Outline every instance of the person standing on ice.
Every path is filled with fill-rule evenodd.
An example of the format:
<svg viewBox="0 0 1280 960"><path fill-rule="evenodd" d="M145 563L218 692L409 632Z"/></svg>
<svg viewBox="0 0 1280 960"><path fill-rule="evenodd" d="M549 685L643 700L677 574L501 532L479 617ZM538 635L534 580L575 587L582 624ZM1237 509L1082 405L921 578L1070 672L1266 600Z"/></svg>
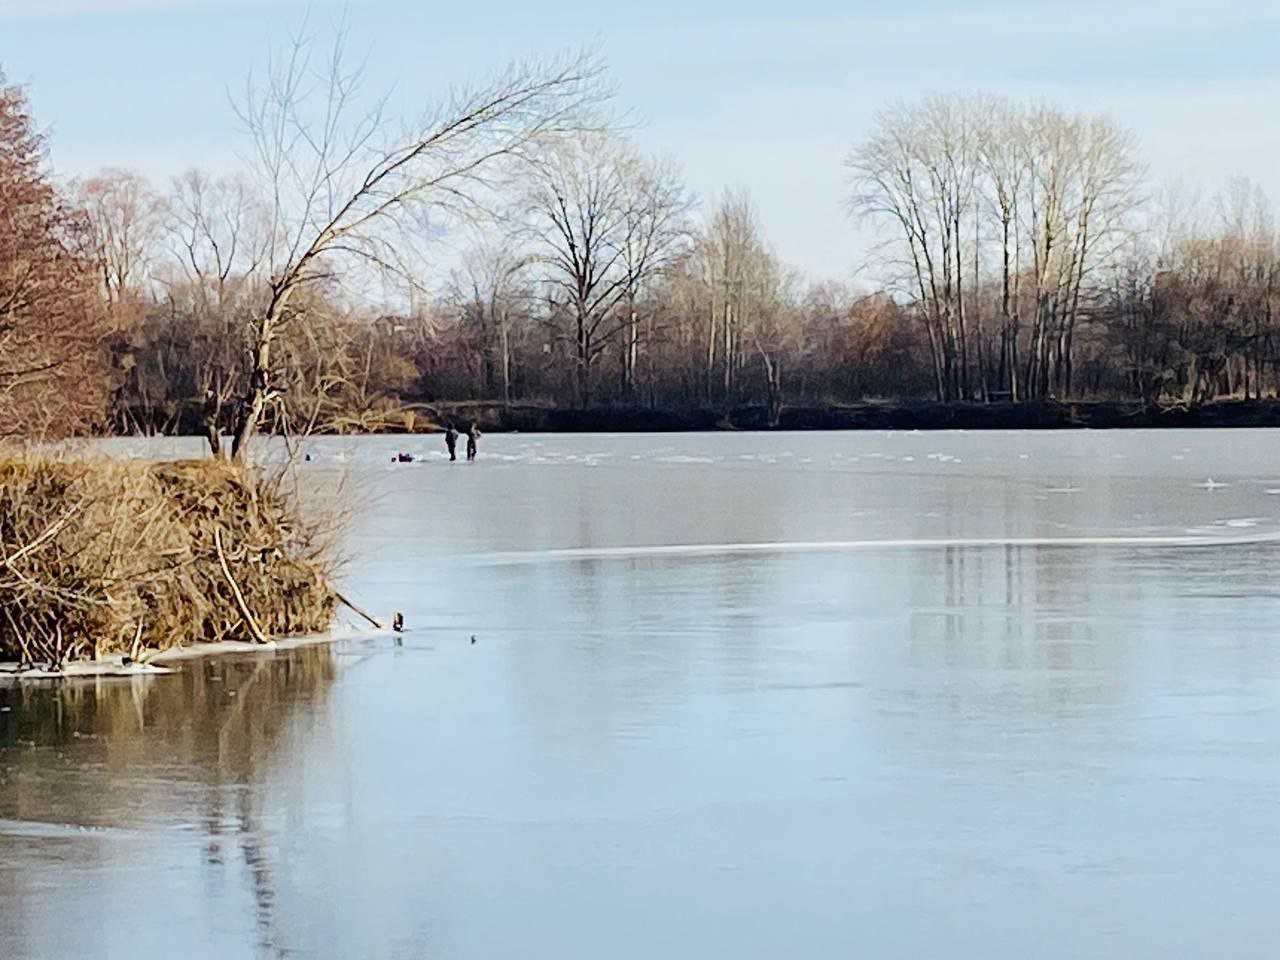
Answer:
<svg viewBox="0 0 1280 960"><path fill-rule="evenodd" d="M477 443L480 433L477 423L473 421L471 424L467 434L467 461L475 461L477 454Z"/></svg>
<svg viewBox="0 0 1280 960"><path fill-rule="evenodd" d="M459 434L454 427L451 421L447 427L445 434L445 439L450 461L456 461L456 448Z"/></svg>

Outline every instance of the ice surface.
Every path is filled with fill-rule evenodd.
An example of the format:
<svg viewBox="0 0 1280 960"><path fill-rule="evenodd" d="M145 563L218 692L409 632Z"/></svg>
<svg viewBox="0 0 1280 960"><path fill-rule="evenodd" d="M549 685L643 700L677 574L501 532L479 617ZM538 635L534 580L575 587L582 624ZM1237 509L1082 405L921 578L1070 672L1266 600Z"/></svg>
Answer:
<svg viewBox="0 0 1280 960"><path fill-rule="evenodd" d="M340 486L353 515L344 588L370 610L403 610L410 629L403 637L183 665L180 676L0 693L0 956L177 957L611 957L988 957L1271 957L1280 857L1275 801L1280 792L1280 587L1276 575L1280 442L1269 431L483 437L478 464L446 463L431 438L317 439L297 475L314 503ZM119 452L200 454L200 444L113 441ZM428 453L422 463L389 465L398 448Z"/></svg>

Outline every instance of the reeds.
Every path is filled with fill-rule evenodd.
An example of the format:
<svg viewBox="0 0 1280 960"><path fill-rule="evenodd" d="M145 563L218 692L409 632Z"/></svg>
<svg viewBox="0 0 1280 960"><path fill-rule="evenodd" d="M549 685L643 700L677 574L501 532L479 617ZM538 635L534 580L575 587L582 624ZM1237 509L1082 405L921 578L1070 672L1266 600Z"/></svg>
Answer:
<svg viewBox="0 0 1280 960"><path fill-rule="evenodd" d="M333 566L329 533L321 523L305 520L281 479L217 459L161 463L99 457L65 458L32 452L0 458L0 658L56 668L68 661L122 653L143 660L149 650L228 640L264 642L269 637L323 631L330 626L337 602L329 581Z"/></svg>

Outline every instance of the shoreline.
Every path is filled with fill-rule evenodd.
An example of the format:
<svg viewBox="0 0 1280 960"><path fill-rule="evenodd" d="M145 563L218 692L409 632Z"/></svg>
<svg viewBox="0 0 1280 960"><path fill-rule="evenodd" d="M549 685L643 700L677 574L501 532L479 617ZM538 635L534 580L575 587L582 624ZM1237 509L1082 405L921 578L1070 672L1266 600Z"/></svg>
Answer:
<svg viewBox="0 0 1280 960"><path fill-rule="evenodd" d="M1121 401L950 402L877 402L831 405L791 405L782 407L773 418L765 405L744 405L729 409L671 410L628 407L605 407L580 410L527 405L476 403L438 404L441 417L477 421L482 429L493 432L560 433L595 432L862 431L1026 430L1280 428L1280 400L1237 400L1198 405L1151 405Z"/></svg>
<svg viewBox="0 0 1280 960"><path fill-rule="evenodd" d="M62 671L37 670L19 670L17 661L0 661L0 686L35 682L117 679L175 675L183 662L208 658L285 652L296 649L334 644L353 640L378 638L392 634L390 630L365 629L347 625L320 633L286 637L264 644L236 641L227 641L170 648L156 653L143 663L122 664L122 655L116 654L97 661L73 661Z"/></svg>
<svg viewBox="0 0 1280 960"><path fill-rule="evenodd" d="M444 423L477 424L484 433L661 433L743 431L873 431L1155 429L1280 428L1280 399L1224 400L1195 405L1106 400L994 402L874 401L846 404L791 404L773 412L764 404L686 408L610 405L582 409L532 402L450 401L406 404L405 426L318 435L419 435L440 432ZM202 436L198 421L184 415L171 436Z"/></svg>

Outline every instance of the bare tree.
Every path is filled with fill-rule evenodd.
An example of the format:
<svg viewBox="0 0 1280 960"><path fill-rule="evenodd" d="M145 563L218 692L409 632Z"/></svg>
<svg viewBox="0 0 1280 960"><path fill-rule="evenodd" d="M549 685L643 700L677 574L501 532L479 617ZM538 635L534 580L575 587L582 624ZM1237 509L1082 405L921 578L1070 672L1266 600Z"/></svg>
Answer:
<svg viewBox="0 0 1280 960"><path fill-rule="evenodd" d="M702 297L706 319L706 399L712 400L718 368L721 401L727 406L733 403L737 375L743 363L743 330L760 299L759 280L763 266L768 258L761 239L758 219L752 199L745 190L731 190L724 193L698 238L698 259L703 288Z"/></svg>
<svg viewBox="0 0 1280 960"><path fill-rule="evenodd" d="M649 161L633 153L621 156L622 175L629 186L622 241L623 266L626 274L624 301L626 311L622 357L622 394L629 399L634 396L642 344L651 345L654 334L654 317L649 313L643 326L639 307L648 284L662 274L689 246L691 232L687 217L693 203L675 165L671 160Z"/></svg>
<svg viewBox="0 0 1280 960"><path fill-rule="evenodd" d="M891 260L917 302L928 334L939 400L968 398L970 394L965 307L966 245L975 233L978 152L970 101L955 97L935 97L913 106L900 105L880 113L874 135L853 150L846 163L853 176L849 207L856 216L892 223L905 249Z"/></svg>
<svg viewBox="0 0 1280 960"><path fill-rule="evenodd" d="M1049 107L1021 108L992 97L938 97L882 113L873 136L856 147L847 161L853 176L850 211L893 227L891 263L905 282L901 291L914 301L928 333L939 400L986 397L990 376L982 314L984 273L1000 276L999 302L1000 344L996 383L1013 398L1072 393L1075 338L1089 274L1123 243L1129 214L1138 200L1136 185L1140 171L1129 135L1104 119L1069 116ZM1019 339L1024 311L1031 317L1024 351Z"/></svg>
<svg viewBox="0 0 1280 960"><path fill-rule="evenodd" d="M1024 194L1025 168L1022 162L1022 145L1027 137L1022 112L1009 101L991 98L979 103L980 115L977 148L981 167L980 190L987 213L983 218L990 226L998 248L1000 286L999 295L1000 308L999 355L995 376L997 391L1013 401L1020 399L1019 365L1020 297L1022 273L1022 233L1020 229L1020 203Z"/></svg>
<svg viewBox="0 0 1280 960"><path fill-rule="evenodd" d="M214 177L194 168L174 180L164 205L166 234L172 262L180 275L212 300L212 306L221 307L245 288L247 281L257 277L268 256L269 224L264 201L256 195L250 182L243 176Z"/></svg>
<svg viewBox="0 0 1280 960"><path fill-rule="evenodd" d="M1055 389L1066 395L1072 391L1073 343L1086 280L1105 255L1123 243L1127 217L1137 202L1136 183L1142 169L1134 158L1132 137L1104 119L1067 116L1046 107L1030 114L1024 157L1029 200L1023 204L1032 260L1032 296L1033 322L1025 374L1027 395L1043 397Z"/></svg>
<svg viewBox="0 0 1280 960"><path fill-rule="evenodd" d="M142 176L136 172L107 168L92 177L74 184L74 193L77 202L87 214L98 258L104 296L110 305L120 304L146 281L149 267L156 255L163 219L161 199Z"/></svg>
<svg viewBox="0 0 1280 960"><path fill-rule="evenodd" d="M1266 359L1272 348L1274 336L1274 313L1280 285L1280 244L1270 200L1260 186L1245 178L1235 178L1228 185L1227 192L1218 202L1221 225L1221 243L1230 285L1233 291L1231 316L1223 317L1225 321L1235 320L1235 340L1239 348L1239 363L1230 364L1228 369L1238 369L1237 381L1246 400L1253 391L1260 400ZM1227 383L1228 393L1237 393L1232 385Z"/></svg>
<svg viewBox="0 0 1280 960"><path fill-rule="evenodd" d="M484 389L489 396L499 392L504 404L510 405L512 397L514 327L529 319L533 296L529 289L529 270L535 258L510 242L492 238L481 239L463 255L460 269L454 273L450 286L449 296L476 335L475 349L482 358Z"/></svg>
<svg viewBox="0 0 1280 960"><path fill-rule="evenodd" d="M583 407L592 401L594 361L625 332L622 348L625 389L630 389L639 352L640 332L637 305L644 285L672 259L684 235L681 218L688 205L682 184L669 164L647 162L625 143L600 134L565 147L544 163L529 192L529 222L551 294L553 323L561 312L567 316L569 331L562 335L572 346L576 400Z"/></svg>
<svg viewBox="0 0 1280 960"><path fill-rule="evenodd" d="M414 123L393 131L381 103L363 111L359 105L360 72L346 66L341 30L325 63L314 61L312 42L299 37L282 56L272 58L262 79L250 76L239 112L251 138L256 168L268 200L270 239L268 246L269 292L253 323L250 379L234 432L232 457L241 457L269 406L280 396L272 384L272 345L286 325L302 317L300 290L362 268L407 272L403 250L410 240L448 217L474 217L486 211L494 184L516 164L529 161L551 141L593 123L590 110L603 96L600 67L587 55L513 64L487 82L457 90Z"/></svg>
<svg viewBox="0 0 1280 960"><path fill-rule="evenodd" d="M168 255L154 271L162 297L158 305L167 321L185 324L189 332L189 348L184 359L191 370L191 399L200 401L202 428L213 450L220 451L224 410L247 383L245 356L256 304L265 299L269 225L265 205L245 176L214 177L194 169L174 179L164 203L164 231Z"/></svg>
<svg viewBox="0 0 1280 960"><path fill-rule="evenodd" d="M765 254L755 264L752 278L755 291L752 307L743 317L744 335L760 362L765 381L765 396L768 422L770 426L778 426L783 405L783 378L787 365L801 350L803 337L798 292L801 280L796 272L782 268L772 256Z"/></svg>

